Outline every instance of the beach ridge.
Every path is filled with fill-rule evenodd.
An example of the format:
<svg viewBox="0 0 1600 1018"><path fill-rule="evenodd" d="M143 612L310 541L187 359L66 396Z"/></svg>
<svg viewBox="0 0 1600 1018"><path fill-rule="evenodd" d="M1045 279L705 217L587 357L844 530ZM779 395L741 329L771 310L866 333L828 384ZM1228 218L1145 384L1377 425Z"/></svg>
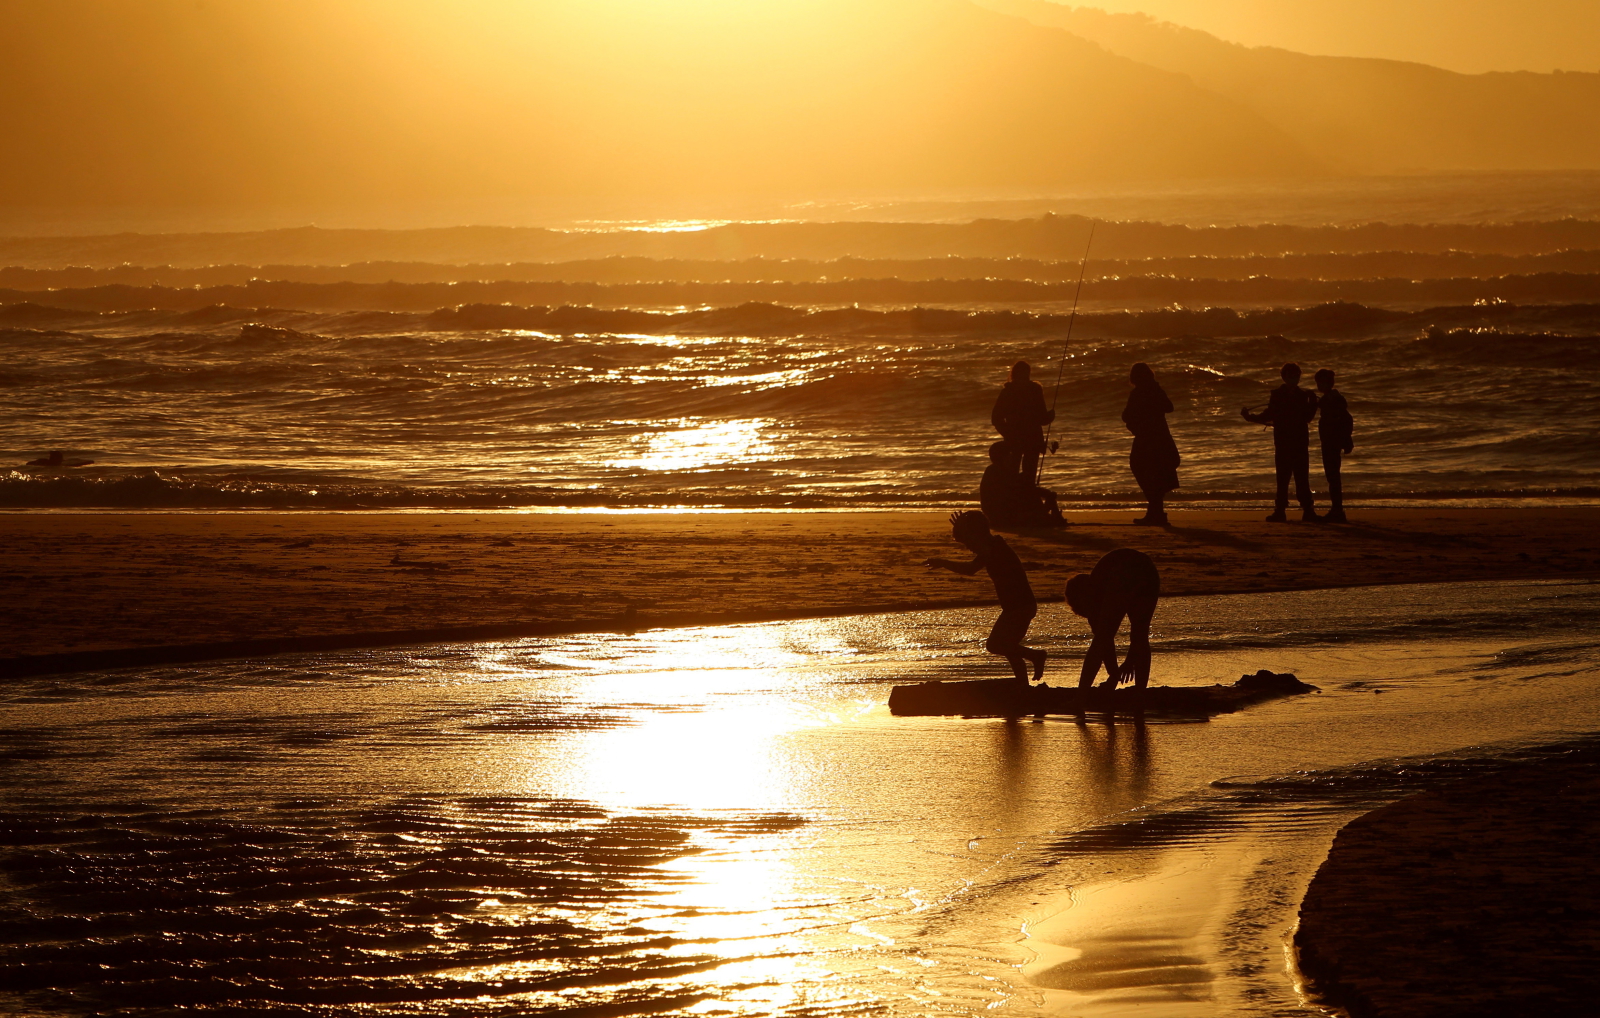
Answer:
<svg viewBox="0 0 1600 1018"><path fill-rule="evenodd" d="M0 514L0 578L19 594L0 605L9 668L43 667L42 658L68 663L72 654L222 645L250 654L352 646L614 630L633 612L635 628L714 624L886 611L911 611L993 603L984 581L926 570L923 559L953 554L944 512L908 510L841 513L230 512L206 513L45 512ZM1409 583L1600 577L1600 506L1352 509L1352 525L1266 524L1260 510L1171 510L1171 527L1136 527L1128 510L1072 511L1068 529L1007 532L1041 600L1058 599L1066 581L1118 546L1136 547L1159 563L1164 596L1261 592Z"/></svg>
<svg viewBox="0 0 1600 1018"><path fill-rule="evenodd" d="M1600 837L1600 750L1591 743L1564 758L1518 767L1413 795L1360 817L1341 830L1303 898L1294 944L1300 968L1315 996L1357 1018L1483 1018L1526 1014L1557 1018L1593 1014L1600 987L1600 881L1589 849Z"/></svg>

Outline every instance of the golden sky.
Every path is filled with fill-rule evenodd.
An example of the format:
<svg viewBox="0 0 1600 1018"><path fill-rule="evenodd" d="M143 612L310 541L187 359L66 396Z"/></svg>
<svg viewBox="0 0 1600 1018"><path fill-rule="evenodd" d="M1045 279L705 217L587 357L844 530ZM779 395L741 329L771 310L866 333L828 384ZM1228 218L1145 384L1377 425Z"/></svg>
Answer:
<svg viewBox="0 0 1600 1018"><path fill-rule="evenodd" d="M1600 71L1600 3L1595 0L1097 0L1079 5L1119 13L1139 12L1251 46L1275 46L1318 55L1377 57L1421 62L1465 73L1519 70L1546 72L1557 70Z"/></svg>
<svg viewBox="0 0 1600 1018"><path fill-rule="evenodd" d="M417 207L550 200L816 199L861 196L1049 194L1078 184L1359 173L1600 168L1600 78L1591 73L1509 83L1383 65L1243 67L1277 58L1198 38L1165 47L1160 29L1122 48L960 0L0 0L0 215L0 231L48 209L209 208ZM1457 67L1600 67L1568 55L1600 48L1599 0L1104 0L1105 8L1138 8L1248 44L1272 43L1304 51L1402 57Z"/></svg>

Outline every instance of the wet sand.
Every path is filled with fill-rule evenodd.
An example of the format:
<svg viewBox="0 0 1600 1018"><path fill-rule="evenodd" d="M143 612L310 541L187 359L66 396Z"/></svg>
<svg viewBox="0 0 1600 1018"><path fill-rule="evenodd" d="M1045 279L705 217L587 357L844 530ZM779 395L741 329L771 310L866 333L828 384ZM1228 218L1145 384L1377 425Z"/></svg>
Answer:
<svg viewBox="0 0 1600 1018"><path fill-rule="evenodd" d="M1296 942L1302 967L1321 996L1359 1018L1471 1018L1515 1015L1574 1016L1595 1014L1600 988L1600 878L1595 873L1592 848L1600 836L1600 752L1589 750L1560 763L1536 765L1410 797L1361 817L1342 830L1304 899Z"/></svg>
<svg viewBox="0 0 1600 1018"><path fill-rule="evenodd" d="M989 603L993 595L986 580L924 570L924 557L956 554L942 510L866 512L690 513L399 512L307 513L20 512L0 515L0 580L19 594L0 606L11 669L18 658L79 652L270 640L316 648L316 641L448 638L810 616ZM1127 509L1072 513L1073 528L1011 536L1044 599L1057 598L1065 580L1114 547L1133 546L1155 556L1170 594L1222 593L1429 581L1600 576L1600 507L1412 508L1355 510L1351 526L1263 523L1261 510L1174 510L1170 529L1132 527Z"/></svg>

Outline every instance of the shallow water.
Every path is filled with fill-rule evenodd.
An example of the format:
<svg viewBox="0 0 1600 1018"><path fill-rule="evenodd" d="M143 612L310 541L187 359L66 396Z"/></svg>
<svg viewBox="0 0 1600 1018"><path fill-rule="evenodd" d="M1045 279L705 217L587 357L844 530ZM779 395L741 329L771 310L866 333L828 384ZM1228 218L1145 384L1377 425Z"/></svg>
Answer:
<svg viewBox="0 0 1600 1018"><path fill-rule="evenodd" d="M1225 682L1261 667L1293 671L1323 690L1201 723L890 718L882 704L895 681L995 674L981 647L990 612L958 611L302 656L49 678L11 684L0 704L6 783L0 794L0 960L7 1013L157 1015L181 1006L207 1013L455 1015L572 1014L1305 1014L1282 948L1300 891L1343 821L1419 787L1524 759L1600 732L1600 584L1546 582L1402 587L1168 600L1157 617L1157 683ZM1034 628L1065 677L1084 634L1049 607Z"/></svg>

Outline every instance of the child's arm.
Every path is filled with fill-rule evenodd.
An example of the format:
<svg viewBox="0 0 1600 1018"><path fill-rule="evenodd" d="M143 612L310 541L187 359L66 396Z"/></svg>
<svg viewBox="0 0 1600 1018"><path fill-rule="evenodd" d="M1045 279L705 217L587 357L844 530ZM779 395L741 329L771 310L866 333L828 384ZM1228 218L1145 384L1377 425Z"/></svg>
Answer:
<svg viewBox="0 0 1600 1018"><path fill-rule="evenodd" d="M930 558L925 560L924 564L931 568L943 568L962 575L971 576L984 567L984 560L982 556L977 556L969 562L957 562L942 558Z"/></svg>

